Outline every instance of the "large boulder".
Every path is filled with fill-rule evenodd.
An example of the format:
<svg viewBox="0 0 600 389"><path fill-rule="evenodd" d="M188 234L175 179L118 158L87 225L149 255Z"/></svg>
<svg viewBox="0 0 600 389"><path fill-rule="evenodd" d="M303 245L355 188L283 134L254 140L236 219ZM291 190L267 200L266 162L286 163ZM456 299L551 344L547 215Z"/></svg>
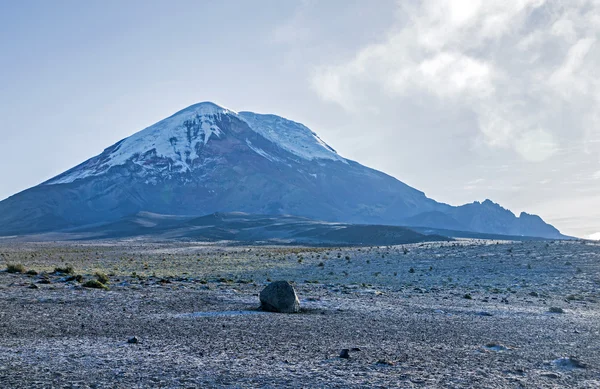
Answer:
<svg viewBox="0 0 600 389"><path fill-rule="evenodd" d="M290 283L286 281L277 281L270 284L261 291L260 296L261 307L264 311L287 313L295 313L300 311L300 305L298 297L294 289Z"/></svg>

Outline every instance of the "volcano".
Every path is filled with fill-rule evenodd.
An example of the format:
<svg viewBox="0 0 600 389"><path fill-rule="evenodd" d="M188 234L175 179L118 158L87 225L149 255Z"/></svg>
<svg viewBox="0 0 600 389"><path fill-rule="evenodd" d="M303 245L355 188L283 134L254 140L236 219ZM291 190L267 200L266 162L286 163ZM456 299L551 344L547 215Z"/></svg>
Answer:
<svg viewBox="0 0 600 389"><path fill-rule="evenodd" d="M85 226L113 222L143 212L179 216L203 216L218 212L239 212L264 215L290 215L331 222L426 227L506 235L551 238L565 238L560 232L537 216L524 213L518 216L489 200L456 207L438 202L391 176L342 157L306 126L279 116L233 111L208 102L193 105L107 148L100 154L49 180L0 202L0 236L62 231Z"/></svg>

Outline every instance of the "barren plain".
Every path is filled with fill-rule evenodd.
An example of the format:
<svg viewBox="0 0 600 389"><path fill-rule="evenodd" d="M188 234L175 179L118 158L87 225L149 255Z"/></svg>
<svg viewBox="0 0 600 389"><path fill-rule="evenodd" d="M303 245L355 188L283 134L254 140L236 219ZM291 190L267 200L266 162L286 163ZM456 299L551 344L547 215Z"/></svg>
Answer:
<svg viewBox="0 0 600 389"><path fill-rule="evenodd" d="M462 240L451 242L364 248L246 247L211 244L136 241L28 243L0 240L0 269L0 284L0 388L176 388L219 387L390 388L600 388L600 244L580 241L517 242ZM258 294L270 281L292 281L301 301L302 312L295 315L260 312ZM347 348L349 359L339 356ZM83 287L106 285L107 289Z"/></svg>

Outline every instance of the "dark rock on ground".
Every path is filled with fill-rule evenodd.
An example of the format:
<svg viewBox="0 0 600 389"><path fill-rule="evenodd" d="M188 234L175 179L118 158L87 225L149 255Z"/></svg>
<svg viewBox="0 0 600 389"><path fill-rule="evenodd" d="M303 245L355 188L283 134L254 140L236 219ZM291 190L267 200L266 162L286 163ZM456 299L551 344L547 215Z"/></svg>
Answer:
<svg viewBox="0 0 600 389"><path fill-rule="evenodd" d="M296 293L292 285L286 281L277 281L270 284L261 291L260 296L261 308L266 311L285 313L295 313L300 311L300 304Z"/></svg>

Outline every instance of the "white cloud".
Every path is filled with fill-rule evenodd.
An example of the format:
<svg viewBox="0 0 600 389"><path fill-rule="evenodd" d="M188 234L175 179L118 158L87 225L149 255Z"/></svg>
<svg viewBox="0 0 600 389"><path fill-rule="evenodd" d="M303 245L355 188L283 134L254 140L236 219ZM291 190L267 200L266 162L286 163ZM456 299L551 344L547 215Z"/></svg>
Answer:
<svg viewBox="0 0 600 389"><path fill-rule="evenodd" d="M572 139L584 140L583 152L598 152L600 148L585 141L600 138L600 79L596 76L600 65L600 49L596 37L600 35L600 0L513 0L509 1L457 0L425 0L418 2L398 2L398 21L384 38L362 48L345 62L321 65L311 76L311 86L323 100L340 105L350 112L366 107L394 106L409 101L418 102L431 116L440 115L439 107L467 113L474 116L473 142L495 149L511 150L528 162L541 162L551 158ZM448 131L458 131L453 123L448 122Z"/></svg>
<svg viewBox="0 0 600 389"><path fill-rule="evenodd" d="M600 241L600 232L594 234L592 234L586 237L588 239L592 240L596 240Z"/></svg>

